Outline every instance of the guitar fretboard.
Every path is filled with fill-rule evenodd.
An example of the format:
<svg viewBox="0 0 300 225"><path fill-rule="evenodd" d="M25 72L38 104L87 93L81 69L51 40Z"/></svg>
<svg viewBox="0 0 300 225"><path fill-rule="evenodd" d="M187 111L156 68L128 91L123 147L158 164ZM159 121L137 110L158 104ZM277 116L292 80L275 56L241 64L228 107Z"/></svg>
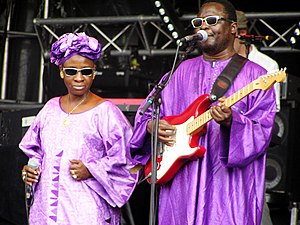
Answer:
<svg viewBox="0 0 300 225"><path fill-rule="evenodd" d="M188 135L194 134L195 133L204 125L212 119L212 117L209 110L208 110L202 114L195 119L191 122L187 124L186 129ZM233 105L249 94L255 90L254 85L255 87L254 82L255 84L256 80L244 87L227 98L225 100L224 104L228 107L232 106Z"/></svg>

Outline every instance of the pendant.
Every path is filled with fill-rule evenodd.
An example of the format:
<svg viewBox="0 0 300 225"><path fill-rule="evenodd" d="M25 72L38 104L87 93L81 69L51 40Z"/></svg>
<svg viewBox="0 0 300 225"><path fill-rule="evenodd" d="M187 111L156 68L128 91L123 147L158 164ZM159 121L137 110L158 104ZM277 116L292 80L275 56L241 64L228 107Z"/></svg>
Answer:
<svg viewBox="0 0 300 225"><path fill-rule="evenodd" d="M70 123L70 121L68 117L66 117L63 122L64 127L65 126L68 126Z"/></svg>

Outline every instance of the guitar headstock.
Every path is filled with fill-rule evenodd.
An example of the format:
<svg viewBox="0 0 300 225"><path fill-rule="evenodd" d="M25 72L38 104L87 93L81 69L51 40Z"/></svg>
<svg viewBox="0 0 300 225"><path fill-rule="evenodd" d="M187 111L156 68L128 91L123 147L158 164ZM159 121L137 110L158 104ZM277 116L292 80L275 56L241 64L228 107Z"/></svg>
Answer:
<svg viewBox="0 0 300 225"><path fill-rule="evenodd" d="M274 72L268 73L259 77L259 78L255 80L254 85L256 89L267 90L275 83L277 82L280 83L284 81L286 77L286 71L285 73L286 68L285 68Z"/></svg>

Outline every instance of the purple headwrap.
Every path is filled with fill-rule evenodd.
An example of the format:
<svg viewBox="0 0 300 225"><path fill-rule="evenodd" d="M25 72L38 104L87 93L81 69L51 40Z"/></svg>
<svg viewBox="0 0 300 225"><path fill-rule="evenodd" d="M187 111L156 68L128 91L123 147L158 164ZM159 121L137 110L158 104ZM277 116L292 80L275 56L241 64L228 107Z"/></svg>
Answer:
<svg viewBox="0 0 300 225"><path fill-rule="evenodd" d="M100 57L101 51L101 45L98 41L98 40L92 37L87 36L84 32L80 33L67 33L63 35L52 45L51 50L50 59L52 63L54 63L59 66L63 64L66 60L75 55L78 54L89 59L94 61Z"/></svg>

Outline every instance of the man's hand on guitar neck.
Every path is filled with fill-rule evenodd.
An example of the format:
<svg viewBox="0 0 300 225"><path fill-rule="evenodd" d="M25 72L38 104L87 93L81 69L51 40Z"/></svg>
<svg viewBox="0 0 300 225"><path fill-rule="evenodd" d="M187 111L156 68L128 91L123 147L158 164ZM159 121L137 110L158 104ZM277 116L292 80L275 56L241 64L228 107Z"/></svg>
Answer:
<svg viewBox="0 0 300 225"><path fill-rule="evenodd" d="M166 121L164 120L159 120L158 135L158 140L163 143L169 146L174 146L172 145L176 142L175 137L176 131L176 127L173 126ZM154 121L150 120L147 125L147 132L151 134L154 134L154 129L155 119Z"/></svg>
<svg viewBox="0 0 300 225"><path fill-rule="evenodd" d="M216 105L211 107L210 109L210 113L213 119L219 124L229 128L231 126L232 118L232 112L230 108L225 105L225 97L223 97L219 99L219 103Z"/></svg>

